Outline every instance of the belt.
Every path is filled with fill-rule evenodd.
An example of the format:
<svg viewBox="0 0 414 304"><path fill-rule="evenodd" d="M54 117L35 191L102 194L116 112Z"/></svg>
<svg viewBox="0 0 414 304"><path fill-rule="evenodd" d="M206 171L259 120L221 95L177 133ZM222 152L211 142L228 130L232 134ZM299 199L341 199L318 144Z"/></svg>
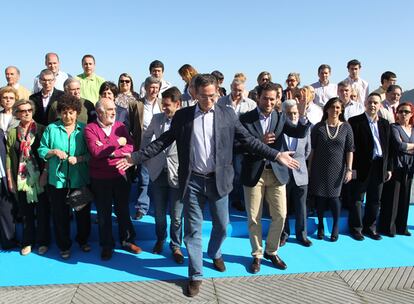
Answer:
<svg viewBox="0 0 414 304"><path fill-rule="evenodd" d="M198 177L207 178L211 178L215 176L215 172L212 172L205 174L193 171L192 170L192 175L194 175Z"/></svg>

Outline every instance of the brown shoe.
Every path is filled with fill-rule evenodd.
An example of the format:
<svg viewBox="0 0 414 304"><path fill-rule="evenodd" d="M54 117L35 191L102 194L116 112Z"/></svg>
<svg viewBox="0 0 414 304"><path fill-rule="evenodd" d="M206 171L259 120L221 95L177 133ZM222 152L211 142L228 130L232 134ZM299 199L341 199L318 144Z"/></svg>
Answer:
<svg viewBox="0 0 414 304"><path fill-rule="evenodd" d="M142 252L142 249L138 246L131 242L123 242L122 247L125 250L135 254L138 254Z"/></svg>
<svg viewBox="0 0 414 304"><path fill-rule="evenodd" d="M213 259L213 264L215 269L221 272L224 272L226 269L226 267L223 259L220 257L221 258Z"/></svg>
<svg viewBox="0 0 414 304"><path fill-rule="evenodd" d="M134 217L132 218L135 220L140 220L142 219L144 215L141 211L137 210Z"/></svg>
<svg viewBox="0 0 414 304"><path fill-rule="evenodd" d="M254 258L252 263L250 267L250 272L254 274L259 272L260 270L261 265L261 261L260 258Z"/></svg>
<svg viewBox="0 0 414 304"><path fill-rule="evenodd" d="M153 248L152 252L155 254L161 254L163 250L164 242L165 241L157 241Z"/></svg>
<svg viewBox="0 0 414 304"><path fill-rule="evenodd" d="M172 253L174 261L178 264L183 264L184 260L184 257L180 249L179 248L175 248L177 249L174 249Z"/></svg>
<svg viewBox="0 0 414 304"><path fill-rule="evenodd" d="M187 287L187 295L188 297L192 297L196 296L199 292L200 287L202 283L202 281L200 280L189 280Z"/></svg>

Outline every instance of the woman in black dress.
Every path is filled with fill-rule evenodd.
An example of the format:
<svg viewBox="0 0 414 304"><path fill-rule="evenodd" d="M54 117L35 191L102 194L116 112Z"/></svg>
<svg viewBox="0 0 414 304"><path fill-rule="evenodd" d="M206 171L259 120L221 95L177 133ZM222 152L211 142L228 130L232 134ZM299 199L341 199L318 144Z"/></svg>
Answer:
<svg viewBox="0 0 414 304"><path fill-rule="evenodd" d="M343 115L344 111L343 105L339 98L335 97L330 99L324 106L322 120L313 127L311 135L311 143L312 149L310 159L310 175L309 184L310 194L314 196L316 204L318 216L318 230L317 239L324 239L324 232L323 217L326 204L330 206L333 218L333 226L330 240L334 242L338 240L338 223L341 205L339 197L341 192L342 184L349 182L352 178L352 163L354 147L352 128L345 120Z"/></svg>
<svg viewBox="0 0 414 304"><path fill-rule="evenodd" d="M391 125L391 145L394 156L394 169L391 180L384 184L383 194L382 196L378 231L383 234L393 237L397 234L409 236L412 234L408 231L407 224L413 175L414 149L414 134L413 130L414 116L414 106L410 103L401 103L397 108L397 116L396 123Z"/></svg>

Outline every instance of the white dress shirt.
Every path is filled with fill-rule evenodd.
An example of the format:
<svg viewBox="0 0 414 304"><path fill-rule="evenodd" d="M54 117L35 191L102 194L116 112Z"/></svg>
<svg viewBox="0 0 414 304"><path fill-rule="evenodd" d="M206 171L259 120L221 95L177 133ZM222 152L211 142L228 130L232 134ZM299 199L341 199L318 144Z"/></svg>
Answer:
<svg viewBox="0 0 414 304"><path fill-rule="evenodd" d="M359 102L357 102L350 100L345 106L344 117L347 122L351 117L356 116L362 114L365 110L364 106Z"/></svg>
<svg viewBox="0 0 414 304"><path fill-rule="evenodd" d="M154 114L161 113L161 110L156 100L151 104L145 97L144 104L143 123L143 130L145 131L148 127L151 122L152 118Z"/></svg>
<svg viewBox="0 0 414 304"><path fill-rule="evenodd" d="M318 105L312 102L313 103L310 103L306 111L307 115L307 119L311 122L312 125L315 125L320 122L323 116L323 112L322 108Z"/></svg>
<svg viewBox="0 0 414 304"><path fill-rule="evenodd" d="M316 82L311 85L315 90L315 97L313 101L314 103L322 108L324 107L328 100L334 97L338 96L337 93L337 84L331 83L326 84L328 85L322 85L319 81L317 82Z"/></svg>
<svg viewBox="0 0 414 304"><path fill-rule="evenodd" d="M349 82L352 88L356 90L358 94L358 99L357 101L363 104L364 104L367 97L369 93L369 87L368 82L360 78L356 79L358 80L353 80L349 77L344 80L348 82Z"/></svg>

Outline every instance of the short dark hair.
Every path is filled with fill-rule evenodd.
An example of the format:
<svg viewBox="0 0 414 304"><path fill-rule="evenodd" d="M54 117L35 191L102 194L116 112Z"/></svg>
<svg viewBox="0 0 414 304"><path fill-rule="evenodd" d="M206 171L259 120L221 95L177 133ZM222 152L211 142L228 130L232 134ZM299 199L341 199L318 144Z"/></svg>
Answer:
<svg viewBox="0 0 414 304"><path fill-rule="evenodd" d="M65 94L61 96L57 103L57 113L61 113L66 110L70 109L76 111L78 115L81 113L82 105L80 101L74 96L69 94Z"/></svg>
<svg viewBox="0 0 414 304"><path fill-rule="evenodd" d="M355 59L351 60L347 63L347 67L349 70L350 66L353 66L358 65L361 69L361 62L359 60Z"/></svg>
<svg viewBox="0 0 414 304"><path fill-rule="evenodd" d="M155 60L150 63L149 68L150 74L153 68L161 68L164 73L164 65L161 61L157 60Z"/></svg>
<svg viewBox="0 0 414 304"><path fill-rule="evenodd" d="M100 87L99 91L99 95L102 96L103 92L109 90L113 93L115 99L118 96L119 92L118 88L115 83L109 81L105 81Z"/></svg>
<svg viewBox="0 0 414 304"><path fill-rule="evenodd" d="M95 64L95 59L93 55L89 54L87 54L83 56L81 61L82 65L84 61L86 58L91 58Z"/></svg>
<svg viewBox="0 0 414 304"><path fill-rule="evenodd" d="M276 91L283 87L279 84L270 82L268 82L263 85L264 86L258 86L257 91L259 99L260 97L263 93L263 92L268 91Z"/></svg>
<svg viewBox="0 0 414 304"><path fill-rule="evenodd" d="M224 80L224 76L220 71L216 70L212 72L211 71L211 76L212 74L215 78L216 76L217 81L222 81Z"/></svg>
<svg viewBox="0 0 414 304"><path fill-rule="evenodd" d="M380 98L381 101L382 99L382 98L380 94L376 92L371 92L367 97L367 101L368 99L369 98L373 96L376 96Z"/></svg>
<svg viewBox="0 0 414 304"><path fill-rule="evenodd" d="M387 89L386 93L389 93L395 90L395 89L399 89L401 92L401 94L403 90L402 89L399 85L393 84L395 85L390 85Z"/></svg>
<svg viewBox="0 0 414 304"><path fill-rule="evenodd" d="M329 99L327 103L324 105L323 110L323 115L321 121L321 122L325 121L328 117L328 110L333 104L338 102L341 106L341 113L339 116L339 120L343 122L345 121L344 112L344 106L343 102L338 98L340 97L334 97L330 99Z"/></svg>
<svg viewBox="0 0 414 304"><path fill-rule="evenodd" d="M328 71L331 72L331 68L330 65L326 64L321 64L318 68L318 75L322 70L326 69L330 70Z"/></svg>
<svg viewBox="0 0 414 304"><path fill-rule="evenodd" d="M216 77L211 74L198 74L195 79L194 82L194 86L196 91L198 92L198 89L201 87L205 87L209 85L214 85L217 89L218 87L218 81Z"/></svg>
<svg viewBox="0 0 414 304"><path fill-rule="evenodd" d="M166 98L170 98L172 102L181 102L181 98L182 94L178 88L174 86L166 90L162 93L162 99Z"/></svg>
<svg viewBox="0 0 414 304"><path fill-rule="evenodd" d="M396 74L390 71L387 71L385 72L381 75L381 83L382 85L385 80L390 80L392 78L397 78Z"/></svg>

